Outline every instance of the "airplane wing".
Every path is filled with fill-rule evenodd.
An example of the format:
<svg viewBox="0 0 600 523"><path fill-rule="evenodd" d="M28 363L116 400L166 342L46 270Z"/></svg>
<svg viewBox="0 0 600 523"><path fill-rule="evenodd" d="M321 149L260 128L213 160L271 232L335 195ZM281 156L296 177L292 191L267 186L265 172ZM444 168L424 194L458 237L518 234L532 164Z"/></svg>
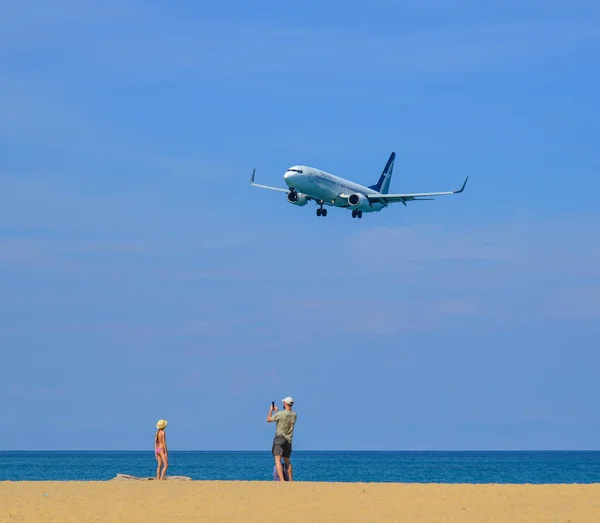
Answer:
<svg viewBox="0 0 600 523"><path fill-rule="evenodd" d="M364 196L368 198L370 202L393 203L400 202L404 204L408 201L434 200L433 196L456 194L463 192L465 188L468 178L468 176L460 189L452 191L441 192L423 193L401 194L365 194Z"/></svg>
<svg viewBox="0 0 600 523"><path fill-rule="evenodd" d="M253 169L253 172L250 181L251 185L255 186L256 187L263 188L286 193L290 193L289 189L278 188L264 185L257 184L254 182L255 176L255 169Z"/></svg>

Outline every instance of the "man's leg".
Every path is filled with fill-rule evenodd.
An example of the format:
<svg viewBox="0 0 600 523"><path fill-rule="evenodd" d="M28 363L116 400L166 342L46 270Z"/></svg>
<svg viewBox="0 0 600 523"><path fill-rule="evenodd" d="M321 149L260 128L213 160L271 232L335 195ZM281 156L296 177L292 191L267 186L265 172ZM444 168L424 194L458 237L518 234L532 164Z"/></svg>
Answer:
<svg viewBox="0 0 600 523"><path fill-rule="evenodd" d="M284 482L285 480L283 472L283 468L281 462L281 458L284 453L283 447L280 441L283 438L275 436L273 443L272 451L275 461L276 468L280 481Z"/></svg>
<svg viewBox="0 0 600 523"><path fill-rule="evenodd" d="M292 465L290 459L292 451L292 444L288 441L286 440L283 454L284 460L287 465L288 472L289 482L292 482L293 478L292 477Z"/></svg>
<svg viewBox="0 0 600 523"><path fill-rule="evenodd" d="M285 481L282 464L281 463L281 455L276 455L275 458L275 462L276 468L279 478L280 481L283 482Z"/></svg>
<svg viewBox="0 0 600 523"><path fill-rule="evenodd" d="M284 457L284 460L287 465L288 476L289 478L289 482L292 482L292 465L290 461L290 457Z"/></svg>

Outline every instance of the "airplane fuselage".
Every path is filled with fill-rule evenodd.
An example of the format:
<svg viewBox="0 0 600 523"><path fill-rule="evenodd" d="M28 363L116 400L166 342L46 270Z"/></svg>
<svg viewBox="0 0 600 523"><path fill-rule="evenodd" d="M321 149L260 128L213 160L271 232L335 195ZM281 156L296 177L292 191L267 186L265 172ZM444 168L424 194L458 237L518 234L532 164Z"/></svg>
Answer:
<svg viewBox="0 0 600 523"><path fill-rule="evenodd" d="M289 168L284 175L284 180L288 187L308 196L327 205L346 208L350 208L348 201L348 195L356 193L361 194L379 194L378 192L370 188L345 179L315 168L307 166L298 165ZM363 212L376 212L387 206L378 202L373 202L362 208Z"/></svg>

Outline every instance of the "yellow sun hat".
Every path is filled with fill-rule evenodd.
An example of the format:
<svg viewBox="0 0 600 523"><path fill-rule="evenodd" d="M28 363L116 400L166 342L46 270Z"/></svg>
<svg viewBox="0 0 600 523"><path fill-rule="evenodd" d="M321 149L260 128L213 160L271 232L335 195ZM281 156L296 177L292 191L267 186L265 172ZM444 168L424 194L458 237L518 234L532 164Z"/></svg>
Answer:
<svg viewBox="0 0 600 523"><path fill-rule="evenodd" d="M162 419L158 421L156 427L159 429L164 429L167 425L167 421L163 419Z"/></svg>

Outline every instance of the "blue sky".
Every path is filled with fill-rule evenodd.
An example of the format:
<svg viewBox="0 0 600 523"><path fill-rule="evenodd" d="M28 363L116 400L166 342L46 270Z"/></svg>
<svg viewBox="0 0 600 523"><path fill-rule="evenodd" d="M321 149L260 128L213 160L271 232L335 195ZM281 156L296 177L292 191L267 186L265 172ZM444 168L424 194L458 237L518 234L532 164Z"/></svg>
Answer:
<svg viewBox="0 0 600 523"><path fill-rule="evenodd" d="M347 2L247 2L35 0L0 4L0 415L5 427L0 440L1 449L150 449L156 419L168 418L171 449L270 449L273 428L264 422L270 402L292 394L298 403L295 449L595 449L600 441L600 416L597 410L600 319L600 146L600 4L593 1L444 0ZM287 166L306 163L363 183L375 183L392 149L397 153L392 192L452 190L471 177L463 195L391 208L356 221L341 209L317 219L313 205L297 209L276 193L254 189L247 183L254 167L258 182L281 186Z"/></svg>

